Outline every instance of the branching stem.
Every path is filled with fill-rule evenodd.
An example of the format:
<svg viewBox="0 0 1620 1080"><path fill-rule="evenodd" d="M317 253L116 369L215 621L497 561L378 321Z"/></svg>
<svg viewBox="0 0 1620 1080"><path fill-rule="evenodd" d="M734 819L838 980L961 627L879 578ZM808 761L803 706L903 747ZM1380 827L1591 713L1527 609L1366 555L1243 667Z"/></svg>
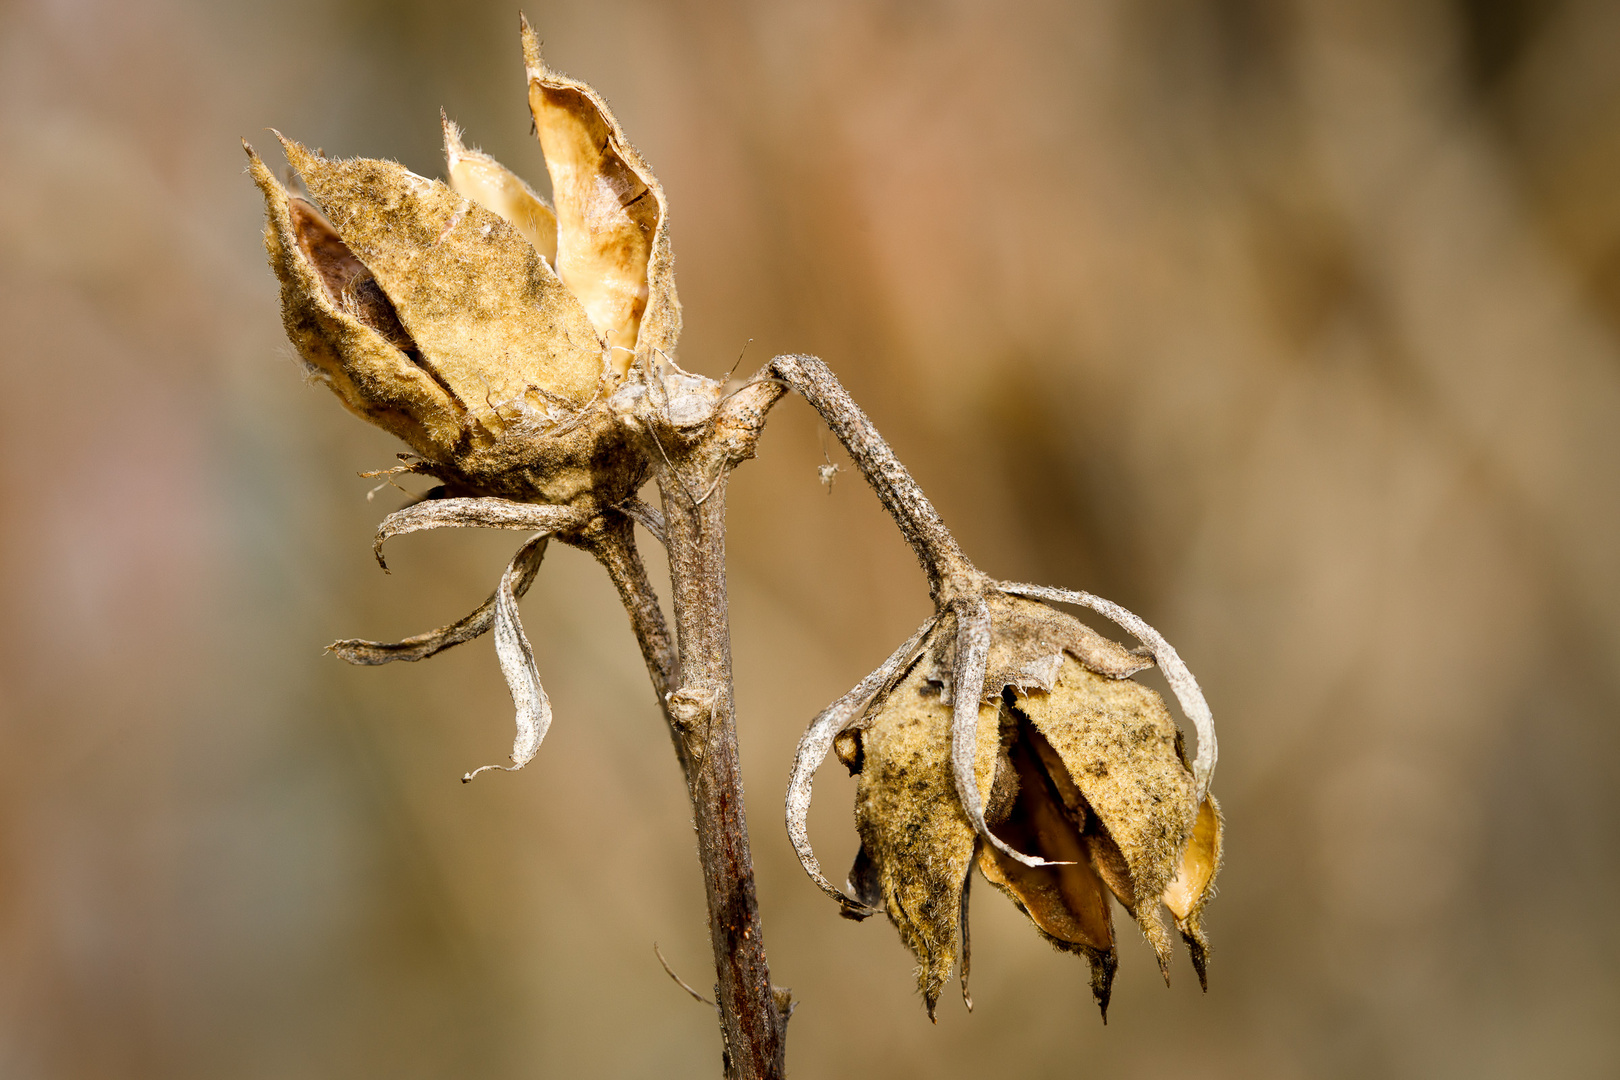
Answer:
<svg viewBox="0 0 1620 1080"><path fill-rule="evenodd" d="M677 644L672 652L657 601L634 548L629 517L618 512L603 517L586 544L609 571L627 609L675 740L690 794L707 897L727 1076L739 1080L775 1080L783 1076L788 994L772 986L765 954L746 827L735 721L725 566L725 494L730 468L751 455L769 409L790 388L804 396L840 440L918 556L937 604L979 589L988 581L967 559L916 482L825 364L812 356L779 356L742 388L718 400L707 422L684 429L671 422L667 398L641 415L662 503L664 540L669 556Z"/></svg>
<svg viewBox="0 0 1620 1080"><path fill-rule="evenodd" d="M790 354L776 357L767 369L808 401L846 449L900 529L927 573L931 593L938 602L968 585L979 582L984 576L972 566L923 492L826 364L816 357Z"/></svg>

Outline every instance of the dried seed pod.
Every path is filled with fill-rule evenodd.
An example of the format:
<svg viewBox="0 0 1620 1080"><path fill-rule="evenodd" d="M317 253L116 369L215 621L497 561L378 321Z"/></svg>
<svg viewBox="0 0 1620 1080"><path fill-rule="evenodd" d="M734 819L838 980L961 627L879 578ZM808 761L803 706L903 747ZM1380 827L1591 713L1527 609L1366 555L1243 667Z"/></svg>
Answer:
<svg viewBox="0 0 1620 1080"><path fill-rule="evenodd" d="M427 500L387 518L377 535L377 553L392 534L452 526L540 529L515 556L490 599L471 614L439 630L394 643L347 640L331 646L340 657L361 665L420 659L491 631L517 714L514 768L530 760L550 725L550 707L516 607L538 568L548 535L576 543L594 520L633 500L651 465L635 423L609 404L627 384L633 358L655 359L666 382L679 325L663 190L593 90L547 69L526 20L522 35L530 104L557 200L556 209L500 162L464 144L459 130L442 114L449 185L413 174L394 162L367 159L331 160L285 138L282 146L309 195L292 195L248 146L250 173L267 201L266 249L281 284L285 329L307 365L351 410L405 440L420 457L403 468L443 480Z"/></svg>
<svg viewBox="0 0 1620 1080"><path fill-rule="evenodd" d="M330 160L286 139L282 143L310 198L290 194L249 148L250 172L267 199L267 253L282 284L284 323L305 362L353 411L404 439L422 458L415 469L442 478L452 493L539 502L614 505L633 494L648 471L643 452L606 403L636 356L669 355L680 328L663 191L595 91L546 68L526 22L523 35L530 103L556 197L556 210L498 161L463 145L459 131L444 119L449 185L417 176L395 163L368 159Z"/></svg>
<svg viewBox="0 0 1620 1080"><path fill-rule="evenodd" d="M958 958L963 887L974 858L976 834L957 800L949 752L953 710L942 699L942 688L927 666L919 663L886 696L859 732L859 777L856 800L856 820L863 847L852 881L863 899L878 900L919 962L918 981L932 1018L940 991ZM983 790L992 787L1000 744L1000 704L996 702L980 705L975 773ZM862 859L870 869L859 870Z"/></svg>
<svg viewBox="0 0 1620 1080"><path fill-rule="evenodd" d="M1130 912L1167 966L1169 940L1157 914L1161 901L1171 909L1203 981L1207 946L1199 920L1220 862L1220 819L1213 798L1195 804L1196 780L1182 757L1177 729L1159 695L1127 677L1152 663L1043 603L992 590L982 601L989 628L982 659L964 663L962 639L980 615L959 602L814 724L802 745L789 802L790 832L808 803L808 775L829 743L858 779L855 814L862 845L848 884L861 905L885 910L919 960L919 985L930 1014L959 954L967 997L966 872L974 865L1024 912L1047 941L1090 961L1093 991L1105 1015L1116 958L1110 894ZM972 768L965 774L958 761L964 711L974 720L965 737ZM835 736L826 729L829 714L847 724ZM800 851L808 869L814 861L805 839Z"/></svg>

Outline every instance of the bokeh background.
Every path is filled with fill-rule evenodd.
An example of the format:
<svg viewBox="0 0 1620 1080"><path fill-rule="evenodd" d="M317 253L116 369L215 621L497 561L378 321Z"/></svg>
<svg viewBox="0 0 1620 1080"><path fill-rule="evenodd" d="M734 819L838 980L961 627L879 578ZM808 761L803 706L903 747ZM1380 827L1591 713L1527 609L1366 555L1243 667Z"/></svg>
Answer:
<svg viewBox="0 0 1620 1080"><path fill-rule="evenodd" d="M1620 1072L1620 783L1620 6L1601 0L1096 0L1060 3L616 1L531 4L552 64L601 88L669 191L686 325L682 362L712 376L792 350L824 356L891 439L979 564L999 576L1091 588L1156 622L1199 673L1220 723L1229 857L1209 922L1216 950L1207 997L1181 957L1168 991L1127 924L1110 1024L1099 1024L1080 961L1054 953L988 888L974 906L975 1013L948 999L929 1026L893 929L843 921L797 868L779 820L786 770L801 726L905 637L927 611L922 573L853 472L825 490L815 467L843 460L802 402L785 402L732 489L732 566L740 728L772 974L799 996L788 1052L796 1077L1600 1077ZM359 671L321 653L334 637L405 635L454 619L486 596L517 540L510 534L425 535L397 542L385 578L368 551L374 521L403 498L355 474L391 464L396 446L303 381L282 333L239 136L270 150L269 125L334 154L387 156L439 176L438 108L543 187L527 121L513 3L15 0L0 10L0 611L0 1077L17 1078L631 1077L716 1075L716 1025L657 966L654 941L688 982L710 984L701 889L682 786L622 613L589 560L556 547L524 608L558 721L528 770L458 782L510 748L510 707L487 640L423 664ZM821 775L811 834L832 868L852 857L851 783L834 764Z"/></svg>

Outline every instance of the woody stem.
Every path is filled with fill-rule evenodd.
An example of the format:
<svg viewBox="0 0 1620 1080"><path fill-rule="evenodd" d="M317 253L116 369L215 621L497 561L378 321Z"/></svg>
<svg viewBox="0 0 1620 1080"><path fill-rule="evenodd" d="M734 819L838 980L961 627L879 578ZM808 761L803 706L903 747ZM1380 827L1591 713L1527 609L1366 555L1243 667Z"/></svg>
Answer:
<svg viewBox="0 0 1620 1080"><path fill-rule="evenodd" d="M732 397L703 435L689 441L668 427L660 434L661 444L674 448L660 454L662 466L657 476L664 512L679 660L678 687L669 695L667 711L684 742L688 781L709 912L727 1076L739 1080L777 1080L785 1075L784 1054L786 1011L774 994L766 959L747 832L735 723L725 564L725 480L732 465L749 456L766 412L782 391L767 382Z"/></svg>
<svg viewBox="0 0 1620 1080"><path fill-rule="evenodd" d="M634 540L634 521L622 512L611 512L597 519L580 542L606 570L617 591L641 650L656 697L665 717L684 776L690 780L691 766L684 737L671 711L670 696L675 689L679 666L678 657L655 592L647 574Z"/></svg>
<svg viewBox="0 0 1620 1080"><path fill-rule="evenodd" d="M808 401L845 448L915 552L928 577L931 593L938 602L949 598L945 594L966 591L982 577L961 550L930 501L863 412L824 362L813 356L790 354L776 357L767 369Z"/></svg>

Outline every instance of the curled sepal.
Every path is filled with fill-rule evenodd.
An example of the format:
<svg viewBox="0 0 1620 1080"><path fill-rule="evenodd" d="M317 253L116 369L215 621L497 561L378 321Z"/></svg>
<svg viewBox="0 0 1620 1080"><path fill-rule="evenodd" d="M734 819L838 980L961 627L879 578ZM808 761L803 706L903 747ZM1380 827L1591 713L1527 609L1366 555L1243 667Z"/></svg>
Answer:
<svg viewBox="0 0 1620 1080"><path fill-rule="evenodd" d="M680 329L680 310L674 286L665 197L655 175L631 144L601 96L590 86L549 69L542 59L537 38L525 18L522 31L531 112L552 183L558 230L555 266L558 274L584 307L592 324L612 351L614 364L622 374L635 356L655 350L672 351Z"/></svg>
<svg viewBox="0 0 1620 1080"><path fill-rule="evenodd" d="M984 803L975 774L982 697L979 689L984 686L991 641L991 619L988 604L982 596L975 595L958 600L952 607L956 620L955 651L952 672L952 708L950 754L953 778L962 809L976 832L1003 854L1028 868L1052 865L1048 860L1019 852L990 830L985 818Z"/></svg>
<svg viewBox="0 0 1620 1080"><path fill-rule="evenodd" d="M1150 625L1120 605L1086 592L1031 584L1000 582L996 586L1004 592L1047 601L1069 603L1097 611L1139 639L1153 656L1187 717L1193 723L1197 736L1197 752L1192 769L1196 787L1195 802L1200 804L1207 795L1218 753L1212 714L1193 675L1171 645Z"/></svg>
<svg viewBox="0 0 1620 1080"><path fill-rule="evenodd" d="M345 639L334 642L326 649L349 663L362 666L374 666L396 661L420 661L452 647L473 640L488 631L493 624L497 595L492 595L470 614L444 627L389 643L357 639ZM535 538L521 548L512 561L520 570L514 584L514 593L519 598L525 595L539 570L547 544L547 537L543 535Z"/></svg>
<svg viewBox="0 0 1620 1080"><path fill-rule="evenodd" d="M1213 796L1208 796L1201 805L1193 831L1182 857L1177 876L1164 891L1162 901L1171 913L1188 948L1202 988L1207 992L1207 970L1208 942L1201 925L1202 910L1214 893L1214 882L1219 870L1222 858L1223 820L1218 803Z"/></svg>
<svg viewBox="0 0 1620 1080"><path fill-rule="evenodd" d="M786 797L786 825L790 840L807 874L828 895L839 902L845 913L856 918L864 918L875 913L875 908L846 894L825 877L809 841L806 822L811 800L814 774L826 757L836 736L859 717L867 704L876 696L886 691L909 664L917 658L937 620L931 617L898 649L857 685L822 711L810 724L798 744Z"/></svg>
<svg viewBox="0 0 1620 1080"><path fill-rule="evenodd" d="M557 221L552 209L523 180L489 155L467 147L462 143L460 129L441 112L449 185L457 193L501 217L526 238L548 265L555 265L557 238Z"/></svg>
<svg viewBox="0 0 1620 1080"><path fill-rule="evenodd" d="M383 545L392 537L430 529L450 527L471 527L539 530L548 534L565 533L585 525L591 516L587 511L571 506L521 503L497 498L452 498L426 500L388 515L379 525L374 542L374 553L380 566L388 570L382 554Z"/></svg>
<svg viewBox="0 0 1620 1080"><path fill-rule="evenodd" d="M515 709L516 731L511 757L514 764L510 766L485 766L464 774L463 782L470 782L477 774L490 769L516 771L532 760L549 728L552 716L549 701L542 687L531 646L524 632L518 611L515 585L521 570L515 557L505 570L496 592L493 633L498 661L509 688Z"/></svg>

